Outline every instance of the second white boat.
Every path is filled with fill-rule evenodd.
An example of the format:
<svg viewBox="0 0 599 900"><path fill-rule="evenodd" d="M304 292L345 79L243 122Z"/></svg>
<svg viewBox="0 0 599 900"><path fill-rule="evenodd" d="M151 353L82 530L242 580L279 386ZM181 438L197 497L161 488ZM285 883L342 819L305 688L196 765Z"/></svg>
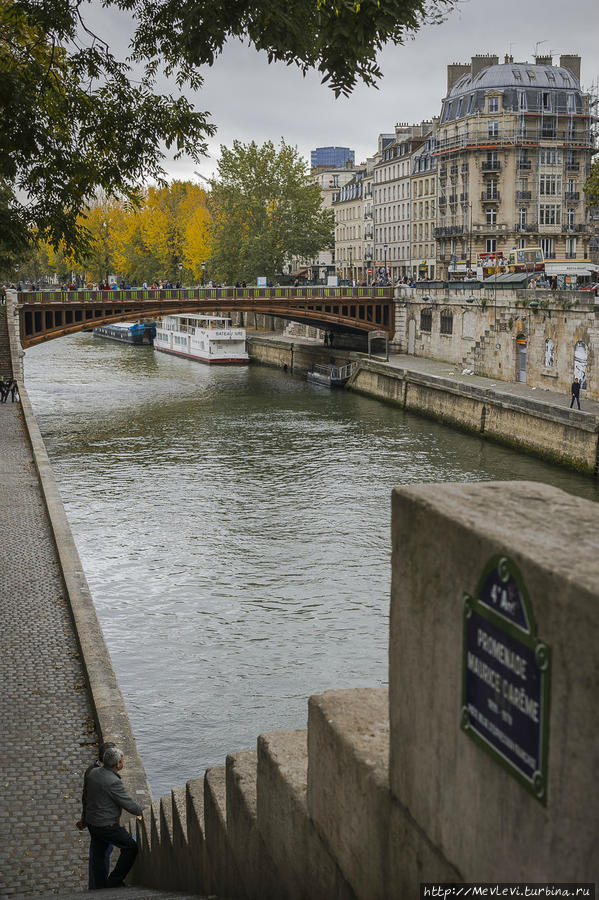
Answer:
<svg viewBox="0 0 599 900"><path fill-rule="evenodd" d="M232 327L231 318L214 315L206 315L183 314L164 316L157 326L153 349L210 364L228 364L233 365L246 364L250 361L246 348L246 332L244 328Z"/></svg>

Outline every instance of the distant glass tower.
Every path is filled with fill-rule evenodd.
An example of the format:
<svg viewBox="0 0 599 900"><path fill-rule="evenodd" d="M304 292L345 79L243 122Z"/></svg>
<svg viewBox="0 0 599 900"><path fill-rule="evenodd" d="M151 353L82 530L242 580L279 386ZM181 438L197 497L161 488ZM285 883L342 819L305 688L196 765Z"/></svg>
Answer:
<svg viewBox="0 0 599 900"><path fill-rule="evenodd" d="M325 147L317 148L311 152L311 167L345 168L349 160L352 165L355 163L355 152L346 147L330 146L332 147Z"/></svg>

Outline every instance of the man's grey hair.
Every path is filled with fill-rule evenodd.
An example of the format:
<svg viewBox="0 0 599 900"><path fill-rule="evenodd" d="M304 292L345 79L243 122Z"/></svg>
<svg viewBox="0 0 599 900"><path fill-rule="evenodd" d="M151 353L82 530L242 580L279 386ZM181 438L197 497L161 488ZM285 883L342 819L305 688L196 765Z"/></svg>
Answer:
<svg viewBox="0 0 599 900"><path fill-rule="evenodd" d="M106 749L103 756L103 765L107 768L112 769L123 759L124 755L122 751L115 746Z"/></svg>

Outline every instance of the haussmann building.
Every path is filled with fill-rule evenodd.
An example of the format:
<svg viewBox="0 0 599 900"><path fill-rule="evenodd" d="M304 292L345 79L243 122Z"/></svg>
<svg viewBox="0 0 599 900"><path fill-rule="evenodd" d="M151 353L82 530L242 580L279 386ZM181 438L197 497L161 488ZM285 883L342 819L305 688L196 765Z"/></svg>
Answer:
<svg viewBox="0 0 599 900"><path fill-rule="evenodd" d="M585 208L583 189L593 153L591 97L580 88L580 56L574 55L561 56L559 66L553 64L552 56L536 56L534 64L515 61L508 55L501 65L495 55L474 56L469 64L448 65L447 94L443 101L436 146L438 185L437 223L436 228L438 277L462 278L481 253L507 253L514 248L542 247L548 275L555 276L559 287L591 274L589 256L592 227Z"/></svg>

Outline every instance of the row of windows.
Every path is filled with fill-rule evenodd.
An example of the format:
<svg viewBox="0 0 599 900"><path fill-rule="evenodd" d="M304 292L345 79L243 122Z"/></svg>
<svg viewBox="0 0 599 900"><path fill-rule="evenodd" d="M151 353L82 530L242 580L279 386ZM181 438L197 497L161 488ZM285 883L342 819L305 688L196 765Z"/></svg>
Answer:
<svg viewBox="0 0 599 900"><path fill-rule="evenodd" d="M440 333L442 334L451 335L453 331L453 312L450 310L441 310L440 317ZM424 332L432 332L432 308L422 309L420 315L420 330Z"/></svg>

